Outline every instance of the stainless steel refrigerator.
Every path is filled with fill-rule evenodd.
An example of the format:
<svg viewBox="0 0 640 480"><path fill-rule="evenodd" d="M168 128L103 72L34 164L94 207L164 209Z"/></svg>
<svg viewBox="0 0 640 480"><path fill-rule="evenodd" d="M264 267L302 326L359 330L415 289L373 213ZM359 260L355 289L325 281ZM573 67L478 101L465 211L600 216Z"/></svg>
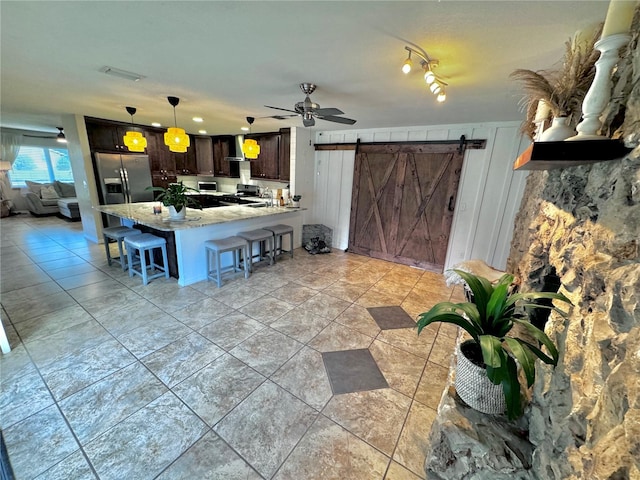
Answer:
<svg viewBox="0 0 640 480"><path fill-rule="evenodd" d="M152 180L148 155L130 154L118 154L96 153L94 158L98 184L100 189L101 205L143 202L149 202L154 200L153 192L144 190L152 185ZM104 215L105 226L119 225L119 219Z"/></svg>

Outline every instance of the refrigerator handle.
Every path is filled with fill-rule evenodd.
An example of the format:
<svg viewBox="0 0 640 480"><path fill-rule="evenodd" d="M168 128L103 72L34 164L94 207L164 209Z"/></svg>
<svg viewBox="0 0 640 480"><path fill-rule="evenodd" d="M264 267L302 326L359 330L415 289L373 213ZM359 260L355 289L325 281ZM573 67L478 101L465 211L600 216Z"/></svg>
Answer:
<svg viewBox="0 0 640 480"><path fill-rule="evenodd" d="M123 191L124 195L125 203L131 203L130 190L129 188L128 175L127 169L123 167L120 170L121 177L123 185Z"/></svg>

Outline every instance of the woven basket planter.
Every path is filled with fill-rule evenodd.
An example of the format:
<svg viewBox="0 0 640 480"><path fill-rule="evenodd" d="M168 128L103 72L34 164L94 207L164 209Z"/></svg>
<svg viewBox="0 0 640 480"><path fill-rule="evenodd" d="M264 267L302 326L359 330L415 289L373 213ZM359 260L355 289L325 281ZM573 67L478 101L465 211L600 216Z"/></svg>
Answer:
<svg viewBox="0 0 640 480"><path fill-rule="evenodd" d="M501 385L494 385L487 376L486 369L475 364L464 355L461 350L462 346L470 343L474 343L473 340L468 340L456 346L457 364L455 383L455 388L458 395L467 405L474 409L487 414L503 414L506 410L506 403Z"/></svg>

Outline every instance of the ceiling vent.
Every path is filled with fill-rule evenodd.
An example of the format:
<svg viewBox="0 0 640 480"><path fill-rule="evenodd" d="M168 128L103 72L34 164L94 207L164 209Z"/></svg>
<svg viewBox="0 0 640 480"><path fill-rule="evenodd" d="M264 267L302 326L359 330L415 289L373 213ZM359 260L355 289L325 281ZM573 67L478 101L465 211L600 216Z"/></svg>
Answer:
<svg viewBox="0 0 640 480"><path fill-rule="evenodd" d="M146 77L136 73L123 70L108 66L103 66L99 71L109 75L112 75L121 78L137 82Z"/></svg>

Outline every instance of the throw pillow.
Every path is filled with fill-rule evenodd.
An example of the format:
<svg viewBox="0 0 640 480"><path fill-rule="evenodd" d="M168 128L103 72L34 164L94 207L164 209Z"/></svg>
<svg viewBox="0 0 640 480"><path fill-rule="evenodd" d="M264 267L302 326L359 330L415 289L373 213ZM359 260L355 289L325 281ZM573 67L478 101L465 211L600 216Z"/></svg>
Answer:
<svg viewBox="0 0 640 480"><path fill-rule="evenodd" d="M76 197L75 187L73 184L56 181L55 184L56 190L60 197Z"/></svg>
<svg viewBox="0 0 640 480"><path fill-rule="evenodd" d="M41 188L48 184L44 184L25 180L25 183L30 191L35 194L39 197L41 197Z"/></svg>
<svg viewBox="0 0 640 480"><path fill-rule="evenodd" d="M44 200L54 200L59 198L59 197L55 189L52 185L48 185L50 186L43 186L41 189L41 198Z"/></svg>

